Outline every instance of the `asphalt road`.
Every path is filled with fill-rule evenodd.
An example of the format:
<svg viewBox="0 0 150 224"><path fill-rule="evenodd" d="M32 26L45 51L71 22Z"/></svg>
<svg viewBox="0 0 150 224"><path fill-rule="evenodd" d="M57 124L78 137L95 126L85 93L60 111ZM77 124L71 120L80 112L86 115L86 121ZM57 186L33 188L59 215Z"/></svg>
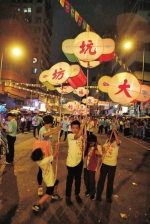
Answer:
<svg viewBox="0 0 150 224"><path fill-rule="evenodd" d="M88 197L84 196L85 188L82 178L81 194L80 194L83 200L83 205L78 205L75 200L74 193L74 186L72 192L72 196L73 206L69 207L65 205L65 199L66 169L65 162L67 154L67 142L61 140L59 160L58 161L58 179L60 180L59 189L59 194L63 197L62 201L53 203L50 201L45 204L45 212L37 214L32 211L32 206L38 199L37 192L38 184L37 186L36 176L38 169L36 163L32 162L30 158L32 146L34 140L32 132L27 134L18 133L15 148L15 159L14 166L11 165L3 166L4 156L0 161L0 224L44 224L48 223L59 224L93 224L97 223L108 224L143 224L150 223L150 147L150 143L134 138L126 138L121 135L119 135L121 142L119 153L117 169L115 179L113 201L111 204L107 203L105 197L105 189L102 196L102 202L92 201ZM95 133L98 137L99 142L102 144L106 141L106 136L97 134L97 129ZM59 137L55 134L53 137L53 143ZM54 170L55 168L55 161L54 163Z"/></svg>

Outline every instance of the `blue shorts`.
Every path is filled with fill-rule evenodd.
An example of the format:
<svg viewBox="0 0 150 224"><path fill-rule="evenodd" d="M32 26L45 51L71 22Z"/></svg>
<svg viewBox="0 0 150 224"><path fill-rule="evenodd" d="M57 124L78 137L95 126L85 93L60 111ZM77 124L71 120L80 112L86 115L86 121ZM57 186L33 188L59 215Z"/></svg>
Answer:
<svg viewBox="0 0 150 224"><path fill-rule="evenodd" d="M60 180L56 180L54 184L55 185L53 186L49 186L51 187L46 187L46 194L51 195L53 195L54 191L54 187L55 186L58 185L59 181Z"/></svg>

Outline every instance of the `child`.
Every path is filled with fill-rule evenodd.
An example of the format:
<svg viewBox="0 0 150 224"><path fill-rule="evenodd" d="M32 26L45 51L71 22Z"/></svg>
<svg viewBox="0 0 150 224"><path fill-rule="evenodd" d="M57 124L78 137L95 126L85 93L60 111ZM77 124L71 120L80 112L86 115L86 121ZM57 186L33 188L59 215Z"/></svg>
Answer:
<svg viewBox="0 0 150 224"><path fill-rule="evenodd" d="M41 148L38 148L33 151L31 157L32 160L37 162L38 166L41 168L42 172L43 179L46 185L46 194L41 197L37 204L34 204L32 207L33 210L38 212L42 210L41 206L43 202L44 202L55 192L57 192L59 180L55 180L54 175L53 168L51 162L52 162L54 158L58 156L58 151L59 143L56 143L55 147L55 151L54 154L44 158L44 153ZM61 201L63 199L58 195Z"/></svg>
<svg viewBox="0 0 150 224"><path fill-rule="evenodd" d="M74 120L71 124L71 127L72 133L68 134L68 154L66 163L68 172L67 176L66 187L66 204L68 205L72 205L71 196L71 192L73 180L75 179L75 192L76 200L78 204L82 203L82 200L79 195L80 192L81 178L83 163L82 157L83 147L83 137L81 136L83 131L84 126L85 127L87 121L86 118L83 122L82 126L80 128L80 123L78 120Z"/></svg>
<svg viewBox="0 0 150 224"><path fill-rule="evenodd" d="M92 134L87 137L87 144L84 156L84 180L86 188L86 190L85 195L88 196L90 195L90 199L93 200L95 200L95 174L99 160L99 158L102 154L102 149L100 145L98 145L97 141L97 137L93 134Z"/></svg>
<svg viewBox="0 0 150 224"><path fill-rule="evenodd" d="M46 115L43 117L44 125L40 130L39 133L39 139L42 140L46 140L51 142L51 137L52 137L51 135L57 132L61 129L61 125L60 125L55 128L51 130L51 127L53 123L53 117L50 115ZM38 195L41 196L43 195L42 180L42 171L40 167L39 166L39 170L37 176L38 185L39 185L38 191ZM53 153L53 150L51 146L50 151L50 155L54 154Z"/></svg>
<svg viewBox="0 0 150 224"><path fill-rule="evenodd" d="M112 129L108 134L108 139L103 146L104 155L103 156L102 160L102 164L100 172L100 176L98 182L97 189L97 193L96 200L100 201L102 200L101 197L104 187L104 185L106 177L106 175L108 179L106 192L107 202L110 203L112 202L113 186L117 162L118 151L119 149L120 141L114 126ZM110 143L109 141L110 138Z"/></svg>

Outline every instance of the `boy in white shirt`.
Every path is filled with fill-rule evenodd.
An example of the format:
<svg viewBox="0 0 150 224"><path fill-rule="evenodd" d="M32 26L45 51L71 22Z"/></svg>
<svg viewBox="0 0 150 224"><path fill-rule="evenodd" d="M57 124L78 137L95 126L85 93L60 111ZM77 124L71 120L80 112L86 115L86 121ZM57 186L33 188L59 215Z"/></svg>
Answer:
<svg viewBox="0 0 150 224"><path fill-rule="evenodd" d="M68 134L68 154L66 163L68 172L66 184L66 204L70 206L71 205L72 205L71 197L71 193L73 181L75 178L75 194L77 203L80 204L82 203L82 200L79 195L80 191L81 182L81 178L83 163L82 155L83 153L83 138L82 136L83 130L86 124L87 120L85 119L83 122L83 124L80 128L80 122L77 120L75 120L71 123L71 127L72 133Z"/></svg>
<svg viewBox="0 0 150 224"><path fill-rule="evenodd" d="M55 147L55 151L54 154L44 158L44 153L41 148L38 148L33 151L31 157L32 160L37 162L38 166L42 169L42 176L44 181L46 185L46 194L43 195L37 203L32 206L32 209L37 212L42 211L42 207L41 206L49 197L53 195L54 192L57 192L58 185L59 181L57 180L55 180L54 175L53 168L51 163L55 157L57 157L59 153L58 151L59 145L59 143L56 143Z"/></svg>
<svg viewBox="0 0 150 224"><path fill-rule="evenodd" d="M101 197L104 187L106 177L107 175L108 182L107 180L107 185L106 194L107 202L110 203L112 202L113 186L116 169L118 152L120 144L120 139L119 141L118 135L115 129L115 127L112 127L112 131L111 129L108 134L108 139L103 146L104 155L103 156L102 160L102 164L100 172L100 176L98 181L97 190L97 194L96 199L97 201L101 201L102 200ZM110 137L111 135L111 139ZM110 139L110 143L109 141Z"/></svg>

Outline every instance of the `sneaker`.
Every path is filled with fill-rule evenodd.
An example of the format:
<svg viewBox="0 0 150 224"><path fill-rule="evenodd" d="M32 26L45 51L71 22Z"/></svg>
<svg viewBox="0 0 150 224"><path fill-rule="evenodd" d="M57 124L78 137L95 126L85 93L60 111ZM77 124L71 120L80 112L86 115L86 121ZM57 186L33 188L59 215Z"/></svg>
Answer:
<svg viewBox="0 0 150 224"><path fill-rule="evenodd" d="M76 195L76 200L78 204L81 204L82 202L82 200L80 196L78 195Z"/></svg>
<svg viewBox="0 0 150 224"><path fill-rule="evenodd" d="M60 201L62 200L62 196L61 198L58 194L53 194L51 197L51 199L55 200Z"/></svg>
<svg viewBox="0 0 150 224"><path fill-rule="evenodd" d="M4 164L6 165L10 165L12 163L10 162L5 161Z"/></svg>
<svg viewBox="0 0 150 224"><path fill-rule="evenodd" d="M108 203L112 203L112 197L107 197L107 201Z"/></svg>
<svg viewBox="0 0 150 224"><path fill-rule="evenodd" d="M89 196L89 192L87 191L83 194L88 197Z"/></svg>
<svg viewBox="0 0 150 224"><path fill-rule="evenodd" d="M38 189L38 196L42 196L43 194L43 189L44 188L40 187Z"/></svg>
<svg viewBox="0 0 150 224"><path fill-rule="evenodd" d="M66 197L66 203L68 206L72 206L73 204L70 197Z"/></svg>
<svg viewBox="0 0 150 224"><path fill-rule="evenodd" d="M90 198L91 200L95 200L95 195L91 195Z"/></svg>
<svg viewBox="0 0 150 224"><path fill-rule="evenodd" d="M33 210L38 212L43 210L42 209L40 205L36 204L35 203L32 207L32 211Z"/></svg>

